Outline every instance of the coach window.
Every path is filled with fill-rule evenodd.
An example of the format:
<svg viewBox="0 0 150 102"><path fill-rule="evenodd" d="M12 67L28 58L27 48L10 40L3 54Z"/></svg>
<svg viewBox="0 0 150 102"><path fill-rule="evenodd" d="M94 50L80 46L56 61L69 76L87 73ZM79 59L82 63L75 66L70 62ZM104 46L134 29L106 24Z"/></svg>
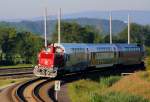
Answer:
<svg viewBox="0 0 150 102"><path fill-rule="evenodd" d="M131 48L129 48L129 53L131 50Z"/></svg>
<svg viewBox="0 0 150 102"><path fill-rule="evenodd" d="M131 46L131 49L130 47L132 53L133 49Z"/></svg>
<svg viewBox="0 0 150 102"><path fill-rule="evenodd" d="M137 48L138 53L139 52L139 48Z"/></svg>
<svg viewBox="0 0 150 102"><path fill-rule="evenodd" d="M139 47L138 49L139 53L141 50Z"/></svg>
<svg viewBox="0 0 150 102"><path fill-rule="evenodd" d="M137 47L137 51L140 51L139 47L138 49Z"/></svg>
<svg viewBox="0 0 150 102"><path fill-rule="evenodd" d="M72 48L73 53L74 52L74 48Z"/></svg>
<svg viewBox="0 0 150 102"><path fill-rule="evenodd" d="M138 47L137 50L138 51L139 51Z"/></svg>
<svg viewBox="0 0 150 102"><path fill-rule="evenodd" d="M128 48L129 52L131 51L131 48Z"/></svg>
<svg viewBox="0 0 150 102"><path fill-rule="evenodd" d="M137 53L137 48L135 46L135 50Z"/></svg>

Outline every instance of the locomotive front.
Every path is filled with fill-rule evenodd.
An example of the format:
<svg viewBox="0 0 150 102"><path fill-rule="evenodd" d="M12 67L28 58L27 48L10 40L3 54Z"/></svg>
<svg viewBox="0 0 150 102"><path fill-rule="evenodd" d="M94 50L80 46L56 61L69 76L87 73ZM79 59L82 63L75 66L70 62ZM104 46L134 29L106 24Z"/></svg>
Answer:
<svg viewBox="0 0 150 102"><path fill-rule="evenodd" d="M55 77L57 76L57 72L61 66L62 67L63 67L64 59L64 49L58 46L54 46L54 44L51 45L47 47L48 48L42 49L42 50L38 55L38 65L36 65L33 72L36 76L45 77Z"/></svg>

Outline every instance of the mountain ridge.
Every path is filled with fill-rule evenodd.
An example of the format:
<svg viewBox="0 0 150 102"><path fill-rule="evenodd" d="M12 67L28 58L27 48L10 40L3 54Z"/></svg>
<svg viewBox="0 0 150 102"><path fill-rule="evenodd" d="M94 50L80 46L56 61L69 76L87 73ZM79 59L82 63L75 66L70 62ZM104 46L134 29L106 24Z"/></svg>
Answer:
<svg viewBox="0 0 150 102"><path fill-rule="evenodd" d="M33 33L41 35L44 34L44 27L43 20L38 20L40 21L29 21L13 22L3 22L5 21L0 22L0 27L4 26L7 27L13 27L17 29L17 31L29 31ZM75 22L81 25L82 26L88 25L92 26L97 29L101 31L101 33L106 34L110 33L109 32L109 20L104 19L100 19L84 18L78 18L76 19L64 19L61 21L70 22ZM118 20L112 20L112 31L115 35L116 34L122 31L127 25L125 22ZM47 22L47 26L48 32L50 35L54 32L57 21L55 20L48 20Z"/></svg>
<svg viewBox="0 0 150 102"><path fill-rule="evenodd" d="M115 20L120 20L126 22L127 22L127 17L129 13L131 17L131 21L139 24L145 25L150 24L150 10L113 10L111 11L112 15L112 19ZM70 13L66 13L62 14L62 18L65 19L70 19L85 18L103 19L107 19L107 20L109 19L109 15L110 11L100 11L96 10L98 11L94 10L96 11L86 11L82 12ZM35 17L28 19L30 18L26 19L6 19L8 20L1 19L2 22L3 20L6 21L15 22L19 22L23 20L36 21L43 20L43 17L41 16L37 17ZM51 20L56 20L57 18L57 16L55 15L51 15L47 17Z"/></svg>

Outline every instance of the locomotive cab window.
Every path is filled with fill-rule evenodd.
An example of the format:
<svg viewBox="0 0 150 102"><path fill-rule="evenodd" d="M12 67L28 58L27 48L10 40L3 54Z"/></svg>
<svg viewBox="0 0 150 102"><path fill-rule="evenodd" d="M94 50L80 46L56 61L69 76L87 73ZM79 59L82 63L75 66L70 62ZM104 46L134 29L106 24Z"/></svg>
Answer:
<svg viewBox="0 0 150 102"><path fill-rule="evenodd" d="M51 48L47 47L49 48L46 48L47 53L48 52L51 52Z"/></svg>
<svg viewBox="0 0 150 102"><path fill-rule="evenodd" d="M60 47L56 47L56 53L62 53L64 50Z"/></svg>

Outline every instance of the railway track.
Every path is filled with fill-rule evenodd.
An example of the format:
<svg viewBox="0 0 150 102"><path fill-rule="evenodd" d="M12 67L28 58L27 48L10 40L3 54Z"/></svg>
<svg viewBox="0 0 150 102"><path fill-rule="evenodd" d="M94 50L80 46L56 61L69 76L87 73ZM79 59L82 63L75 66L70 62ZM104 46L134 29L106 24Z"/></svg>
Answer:
<svg viewBox="0 0 150 102"><path fill-rule="evenodd" d="M20 85L16 90L15 96L16 96L19 102L37 102L38 100L39 99L35 97L33 93L33 91L34 87L38 85L40 83L46 80L42 79L44 78L35 78L37 79L33 79L26 82Z"/></svg>
<svg viewBox="0 0 150 102"><path fill-rule="evenodd" d="M50 98L49 93L49 89L53 87L54 85L54 80L56 79L49 79L41 83L35 87L33 92L34 92L35 97L38 97L38 100L42 102L52 102L54 101Z"/></svg>
<svg viewBox="0 0 150 102"><path fill-rule="evenodd" d="M77 79L73 77L79 76L79 74L84 74L82 73L71 73L73 74L68 74L64 76L62 76L55 78L51 79L47 78L38 78L32 79L21 84L20 84L13 89L12 94L12 98L13 102L52 102L56 101L53 94L54 94L54 91L50 91L48 90L52 90L54 86L54 81L56 80L60 80L64 81L63 80L70 77L70 80L74 79L72 78Z"/></svg>
<svg viewBox="0 0 150 102"><path fill-rule="evenodd" d="M0 68L0 77L1 79L6 78L16 78L25 77L29 77L33 76L33 72L31 71L34 70L30 67L25 67L23 68Z"/></svg>
<svg viewBox="0 0 150 102"><path fill-rule="evenodd" d="M32 67L24 67L18 68L20 67L16 68L0 68L0 71L11 70L25 70L32 69Z"/></svg>
<svg viewBox="0 0 150 102"><path fill-rule="evenodd" d="M128 72L130 71L120 70L116 70L112 69L108 71L109 70L101 70L98 69L94 70L90 70L83 72L79 72L66 74L62 76L58 76L58 77L52 79L48 78L35 78L27 81L23 83L17 85L13 88L10 90L14 90L10 92L12 93L11 96L13 101L7 101L10 102L54 102L56 101L54 95L54 82L55 80L59 80L63 83L60 84L64 85L73 81L81 79L92 78L93 76L94 75L99 77L102 76L117 75L121 75L122 72ZM61 99L59 99L60 95L58 97L58 102L62 102L62 100L65 100L64 99L61 95ZM66 101L63 101L64 102Z"/></svg>
<svg viewBox="0 0 150 102"><path fill-rule="evenodd" d="M1 74L0 73L0 77L7 76L13 76L18 75L29 74L33 74L33 72L29 71L31 72L23 72L13 73Z"/></svg>
<svg viewBox="0 0 150 102"><path fill-rule="evenodd" d="M33 69L30 67L26 68L0 68L0 74L7 74L12 73L25 72L31 72Z"/></svg>
<svg viewBox="0 0 150 102"><path fill-rule="evenodd" d="M33 72L17 72L19 73L15 72L17 73L12 73L0 74L0 79L13 78L18 78L29 77L33 77L33 75L34 77Z"/></svg>

